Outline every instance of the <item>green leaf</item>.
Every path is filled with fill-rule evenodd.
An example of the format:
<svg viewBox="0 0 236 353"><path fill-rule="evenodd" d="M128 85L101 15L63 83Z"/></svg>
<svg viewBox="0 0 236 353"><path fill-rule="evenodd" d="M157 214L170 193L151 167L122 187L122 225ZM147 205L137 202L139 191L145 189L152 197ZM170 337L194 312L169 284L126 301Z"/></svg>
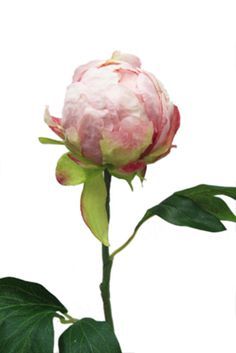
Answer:
<svg viewBox="0 0 236 353"><path fill-rule="evenodd" d="M176 192L159 204L147 210L147 211L135 228L130 238L121 246L113 252L110 256L111 259L128 246L135 237L137 232L143 223L154 216L158 216L170 223L180 226L185 226L201 230L212 232L218 232L226 230L225 226L221 222L221 220L236 222L236 216L230 209L224 200L223 200L215 195L224 195L236 199L236 187L226 187L207 185L203 184L194 187Z"/></svg>
<svg viewBox="0 0 236 353"><path fill-rule="evenodd" d="M190 197L190 196L194 197L198 195L212 195L210 196L219 195L223 195L236 199L236 187L228 187L209 185L205 184L201 184L194 187L179 191L180 192L176 192L176 194L179 194Z"/></svg>
<svg viewBox="0 0 236 353"><path fill-rule="evenodd" d="M215 186L202 184L195 187L180 191L175 194L186 197L192 200L199 206L206 211L216 216L220 220L232 221L234 222L236 221L236 217L233 213L228 206L225 201L215 195L222 195L236 199L236 187L225 187Z"/></svg>
<svg viewBox="0 0 236 353"><path fill-rule="evenodd" d="M88 179L102 172L99 168L95 169L88 168L84 168L74 161L72 159L70 156L70 153L66 153L59 159L56 168L56 177L59 183L63 185L77 185L83 183Z"/></svg>
<svg viewBox="0 0 236 353"><path fill-rule="evenodd" d="M158 205L148 210L142 220L140 225L145 221L151 217L155 215L160 217L170 223L180 226L186 226L212 232L218 232L226 229L221 222L214 216L200 208L200 207L191 200L187 198L175 195L171 196L162 202Z"/></svg>
<svg viewBox="0 0 236 353"><path fill-rule="evenodd" d="M92 319L88 318L83 319L78 321L66 330L61 336L59 340L59 352L62 353L122 353L120 346L116 337L112 329L108 323L96 321Z"/></svg>
<svg viewBox="0 0 236 353"><path fill-rule="evenodd" d="M236 187L226 187L206 185L199 185L194 187L176 192L156 206L149 209L136 227L134 232L134 236L141 225L147 220L153 216L158 216L170 223L181 226L185 226L211 232L219 232L226 229L221 222L223 220L236 222L236 217L225 202L220 198L215 195L224 195L236 199Z"/></svg>
<svg viewBox="0 0 236 353"><path fill-rule="evenodd" d="M83 191L81 197L81 211L83 218L85 222L92 232L104 245L108 246L108 219L106 209L106 201L107 193L105 184L102 172L100 174L94 177L87 180L84 184Z"/></svg>
<svg viewBox="0 0 236 353"><path fill-rule="evenodd" d="M0 353L53 353L54 337L53 322L52 324L53 317L57 316L56 312L66 313L67 309L49 292L42 286L36 283L24 281L19 279L9 277L0 279Z"/></svg>
<svg viewBox="0 0 236 353"><path fill-rule="evenodd" d="M216 216L218 219L227 221L231 221L235 222L236 221L236 217L225 202L221 198L214 196L216 197L204 196L196 195L193 199L194 202L198 204L201 208Z"/></svg>
<svg viewBox="0 0 236 353"><path fill-rule="evenodd" d="M49 144L60 145L64 145L64 141L57 140L49 138L43 137L39 137L39 139L40 143L45 144Z"/></svg>

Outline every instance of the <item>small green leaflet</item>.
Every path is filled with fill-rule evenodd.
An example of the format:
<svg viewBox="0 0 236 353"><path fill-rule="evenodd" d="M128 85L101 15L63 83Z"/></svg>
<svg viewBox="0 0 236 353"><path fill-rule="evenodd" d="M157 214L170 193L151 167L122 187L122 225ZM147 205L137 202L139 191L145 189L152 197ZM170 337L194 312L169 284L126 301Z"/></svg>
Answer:
<svg viewBox="0 0 236 353"><path fill-rule="evenodd" d="M85 222L92 232L104 245L108 246L108 219L106 209L106 202L107 192L102 172L100 174L94 177L87 180L84 184L83 191L81 197L81 211L83 218Z"/></svg>
<svg viewBox="0 0 236 353"><path fill-rule="evenodd" d="M39 137L39 139L40 143L45 144L49 144L60 145L64 145L64 141L57 140L49 138L43 137Z"/></svg>
<svg viewBox="0 0 236 353"><path fill-rule="evenodd" d="M84 168L70 158L70 153L66 153L59 159L56 168L56 177L59 183L63 185L77 185L83 183L88 179L96 175L102 171L98 168L96 169L88 168Z"/></svg>
<svg viewBox="0 0 236 353"><path fill-rule="evenodd" d="M67 313L67 309L49 292L42 286L36 283L24 281L16 278L7 277L0 279L0 353L53 353L54 337L53 322L52 324L53 317L57 316L56 312Z"/></svg>
<svg viewBox="0 0 236 353"><path fill-rule="evenodd" d="M224 195L236 199L236 187L226 187L207 185L203 184L194 187L176 192L156 206L148 209L144 216L135 228L134 235L141 225L147 220L155 215L160 217L170 223L181 226L185 226L211 232L219 232L225 230L225 226L221 222L222 220L236 222L236 216L230 209L224 200L218 197L218 195Z"/></svg>
<svg viewBox="0 0 236 353"><path fill-rule="evenodd" d="M96 321L92 319L88 318L83 319L78 321L67 329L61 336L59 340L59 352L62 353L122 353L120 346L116 337L112 329L108 323Z"/></svg>

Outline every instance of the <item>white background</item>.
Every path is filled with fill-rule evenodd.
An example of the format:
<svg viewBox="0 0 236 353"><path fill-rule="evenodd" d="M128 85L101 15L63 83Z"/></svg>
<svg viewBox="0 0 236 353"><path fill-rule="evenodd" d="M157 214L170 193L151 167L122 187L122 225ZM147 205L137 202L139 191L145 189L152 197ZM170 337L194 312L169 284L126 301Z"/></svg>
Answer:
<svg viewBox="0 0 236 353"><path fill-rule="evenodd" d="M144 68L154 73L165 85L172 99L179 107L182 118L182 125L174 141L178 146L168 157L149 167L143 189L137 179L133 194L124 181L112 180L112 214L110 234L113 249L126 240L147 208L156 204L176 190L202 183L235 186L235 147L236 29L234 1L170 1L103 1L32 1L2 1L0 5L0 38L1 49L0 81L1 153L0 157L1 241L0 276L13 276L42 283L66 305L73 316L80 318L87 316L103 319L98 287L101 277L100 244L89 232L81 220L79 205L81 187L62 187L55 181L54 172L56 161L65 150L63 146L43 146L38 143L37 136L55 137L43 122L44 104L49 104L52 114L60 116L66 87L76 66L93 59L107 59L115 49L140 55ZM154 217L141 228L135 241L115 260L112 281L112 297L116 331L124 352L137 353L236 353L236 239L235 226L228 223L226 233L212 234L174 226ZM62 331L57 323L57 336Z"/></svg>

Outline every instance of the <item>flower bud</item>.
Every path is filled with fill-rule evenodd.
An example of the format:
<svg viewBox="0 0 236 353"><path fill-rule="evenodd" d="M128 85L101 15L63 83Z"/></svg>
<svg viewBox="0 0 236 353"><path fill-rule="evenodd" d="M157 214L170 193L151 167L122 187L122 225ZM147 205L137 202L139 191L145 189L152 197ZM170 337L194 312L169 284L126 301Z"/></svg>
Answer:
<svg viewBox="0 0 236 353"><path fill-rule="evenodd" d="M136 56L115 51L108 61L92 61L87 64L78 67L75 71L72 82L67 89L62 115L62 119L51 117L47 109L45 116L45 120L52 130L61 137L72 154L76 157L76 161L84 167L97 166L107 168L115 175L119 177L137 174L144 175L147 164L154 162L171 152L172 141L179 126L180 118L178 108L172 104L165 90L159 81L150 73L141 69L141 62Z"/></svg>

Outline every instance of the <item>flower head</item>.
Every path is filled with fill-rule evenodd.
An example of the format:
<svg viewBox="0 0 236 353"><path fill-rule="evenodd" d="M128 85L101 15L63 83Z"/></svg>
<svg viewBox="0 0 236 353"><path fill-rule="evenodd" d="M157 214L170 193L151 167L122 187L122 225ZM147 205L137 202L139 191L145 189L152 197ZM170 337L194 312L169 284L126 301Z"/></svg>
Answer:
<svg viewBox="0 0 236 353"><path fill-rule="evenodd" d="M67 89L62 115L62 119L52 117L47 109L45 116L45 120L52 130L63 139L77 162L86 167L101 167L108 168L114 174L121 177L135 174L144 175L147 164L152 163L166 155L171 151L172 141L179 126L180 118L178 108L171 103L167 93L160 82L150 73L141 69L141 62L136 56L115 51L110 60L102 61L96 60L80 66L75 70L72 82Z"/></svg>

